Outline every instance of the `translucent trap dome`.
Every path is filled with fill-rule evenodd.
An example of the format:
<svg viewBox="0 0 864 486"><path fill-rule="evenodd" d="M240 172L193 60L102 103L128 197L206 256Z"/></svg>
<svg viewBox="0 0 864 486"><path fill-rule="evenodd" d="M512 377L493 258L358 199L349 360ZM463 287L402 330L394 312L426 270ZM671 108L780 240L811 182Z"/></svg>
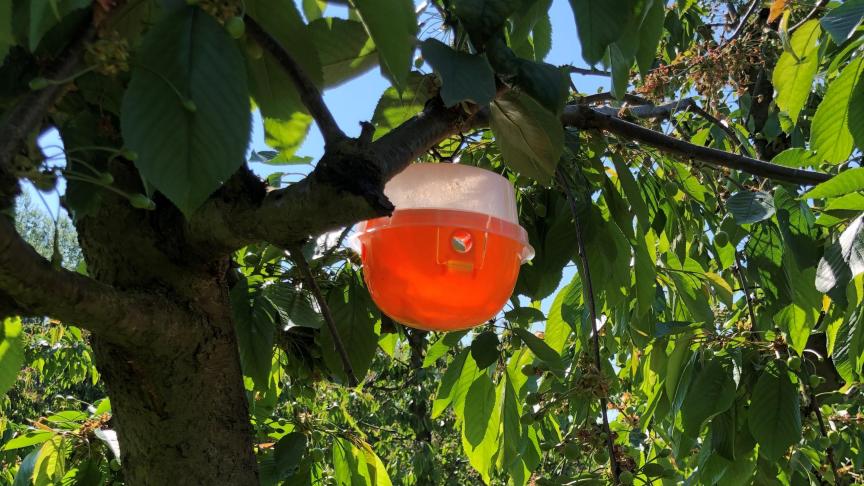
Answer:
<svg viewBox="0 0 864 486"><path fill-rule="evenodd" d="M456 164L413 164L392 179L385 187L385 193L396 208L392 216L364 221L357 226L353 246L361 256L364 277L372 297L380 310L398 322L418 329L444 331L467 329L484 323L495 316L505 305L513 291L521 264L531 259L534 254L525 230L519 225L514 190L508 179L484 169Z"/></svg>

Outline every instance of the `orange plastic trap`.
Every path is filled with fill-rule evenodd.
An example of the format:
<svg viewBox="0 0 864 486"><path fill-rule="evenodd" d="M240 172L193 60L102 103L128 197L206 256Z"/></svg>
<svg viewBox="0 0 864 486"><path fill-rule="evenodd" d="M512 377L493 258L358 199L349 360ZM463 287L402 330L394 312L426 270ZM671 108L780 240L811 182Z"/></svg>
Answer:
<svg viewBox="0 0 864 486"><path fill-rule="evenodd" d="M512 293L521 264L534 256L525 231L519 226L513 188L506 179L495 173L474 167L455 164L414 164L392 179L385 188L385 193L397 208L392 215L359 223L353 245L361 256L365 280L374 301L383 312L398 322L418 329L442 331L462 330L482 324L500 312Z"/></svg>

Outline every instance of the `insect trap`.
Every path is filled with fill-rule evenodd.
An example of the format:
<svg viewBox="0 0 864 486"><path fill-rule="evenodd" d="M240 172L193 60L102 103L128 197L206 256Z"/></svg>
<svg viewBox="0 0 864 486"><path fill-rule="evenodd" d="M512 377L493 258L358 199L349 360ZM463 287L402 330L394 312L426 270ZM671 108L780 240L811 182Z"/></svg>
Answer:
<svg viewBox="0 0 864 486"><path fill-rule="evenodd" d="M535 256L526 232L519 224L514 191L507 178L483 169L455 164L413 164L388 182L384 192L396 208L391 216L364 221L358 225L353 244L362 259L364 277L372 297L379 309L396 321L414 328L439 331L463 330L485 323L499 312L512 294L521 264Z"/></svg>

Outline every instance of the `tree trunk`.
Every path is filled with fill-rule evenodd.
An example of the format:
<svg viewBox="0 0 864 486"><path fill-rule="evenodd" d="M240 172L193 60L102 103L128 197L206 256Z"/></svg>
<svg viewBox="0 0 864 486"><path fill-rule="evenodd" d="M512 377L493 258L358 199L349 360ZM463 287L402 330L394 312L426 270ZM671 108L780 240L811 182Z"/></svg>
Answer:
<svg viewBox="0 0 864 486"><path fill-rule="evenodd" d="M79 238L91 276L116 287L144 290L179 304L186 311L168 325L187 331L128 346L108 335L93 335L92 342L97 366L106 384L119 441L125 482L129 485L258 485L257 466L252 443L253 437L225 275L229 261L226 255L203 255L183 245L185 219L166 202L160 202L158 210L153 212L135 210L124 200L104 198L96 212L79 220ZM115 175L122 179L124 170L114 170Z"/></svg>

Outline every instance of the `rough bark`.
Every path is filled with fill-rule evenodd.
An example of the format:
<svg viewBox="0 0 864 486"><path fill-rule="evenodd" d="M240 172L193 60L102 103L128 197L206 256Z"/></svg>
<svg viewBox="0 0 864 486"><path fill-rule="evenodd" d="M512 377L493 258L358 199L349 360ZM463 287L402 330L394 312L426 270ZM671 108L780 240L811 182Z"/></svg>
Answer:
<svg viewBox="0 0 864 486"><path fill-rule="evenodd" d="M78 221L79 239L92 277L115 289L151 293L183 310L164 315L170 339L140 339L128 344L119 342L109 333L94 332L92 342L97 364L110 396L120 444L125 481L130 485L205 484L258 485L257 467L252 444L252 432L225 276L229 261L227 255L192 251L183 241L184 222L167 203L155 212L137 211L122 199L105 197L97 213ZM114 172L119 184L132 184L134 172L116 166ZM122 316L117 326L126 328Z"/></svg>

